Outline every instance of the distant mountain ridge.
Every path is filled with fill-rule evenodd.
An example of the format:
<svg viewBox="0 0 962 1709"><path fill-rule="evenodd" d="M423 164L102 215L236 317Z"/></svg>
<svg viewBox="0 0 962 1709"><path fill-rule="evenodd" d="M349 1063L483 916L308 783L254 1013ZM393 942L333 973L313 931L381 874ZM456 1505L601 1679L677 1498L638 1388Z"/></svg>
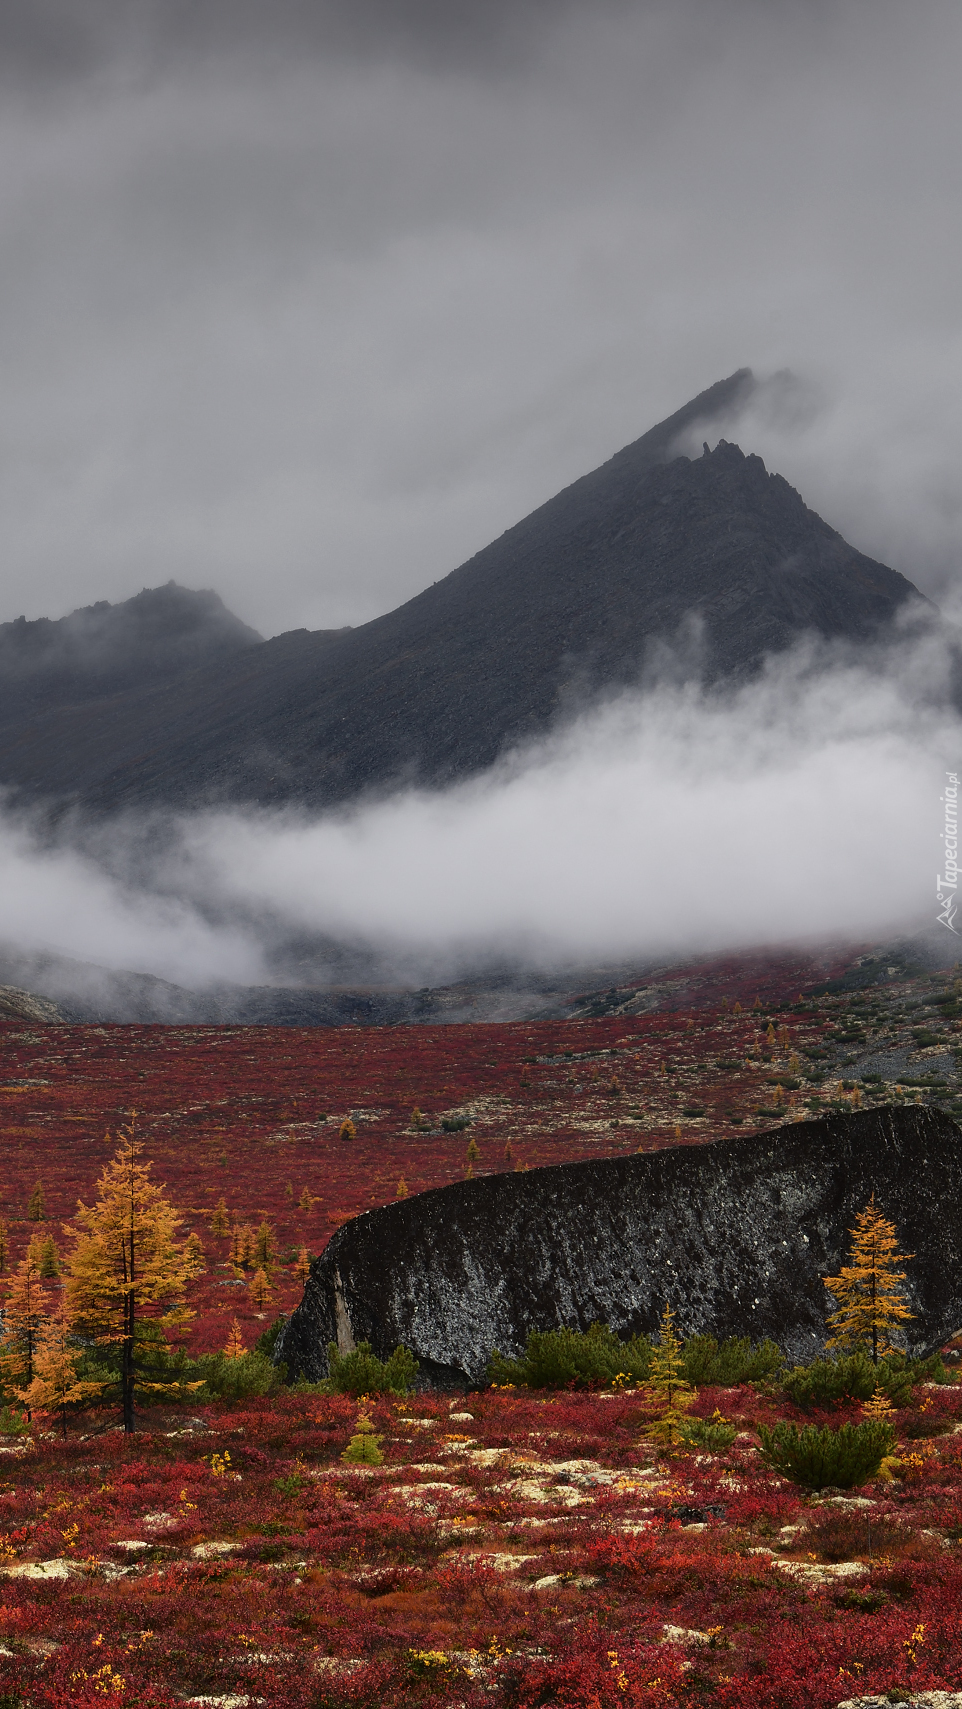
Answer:
<svg viewBox="0 0 962 1709"><path fill-rule="evenodd" d="M288 633L263 642L225 611L180 654L162 633L156 645L166 664L126 673L117 657L101 679L71 663L71 650L23 695L23 643L0 629L0 780L18 797L63 799L101 811L127 807L296 802L318 808L402 784L440 786L470 776L599 695L639 683L666 649L679 651L679 669L712 682L744 679L806 632L862 643L884 631L907 600L923 598L905 577L853 549L757 458L724 441L695 459L672 454L681 436L735 413L755 384L744 368L713 387L529 515L459 568L394 611L352 630ZM190 600L217 598L174 590Z"/></svg>
<svg viewBox="0 0 962 1709"><path fill-rule="evenodd" d="M263 644L263 637L231 613L213 590L190 590L170 581L165 586L146 590L115 606L105 600L77 610L60 619L17 620L0 624L0 706L14 694L22 700L65 701L111 693L138 683L167 680Z"/></svg>

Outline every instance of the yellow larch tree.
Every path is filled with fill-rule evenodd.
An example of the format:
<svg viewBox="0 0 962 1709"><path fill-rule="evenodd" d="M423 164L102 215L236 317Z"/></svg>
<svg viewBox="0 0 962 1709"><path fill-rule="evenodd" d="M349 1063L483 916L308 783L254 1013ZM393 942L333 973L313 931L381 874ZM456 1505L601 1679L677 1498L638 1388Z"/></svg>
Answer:
<svg viewBox="0 0 962 1709"><path fill-rule="evenodd" d="M656 1415L643 1433L671 1451L679 1444L683 1419L695 1397L695 1390L684 1381L682 1347L674 1326L674 1312L667 1302L662 1316L659 1341L654 1345L646 1386L646 1398L655 1405Z"/></svg>
<svg viewBox="0 0 962 1709"><path fill-rule="evenodd" d="M43 1415L60 1414L63 1434L67 1434L66 1415L69 1408L99 1396L104 1386L100 1381L81 1379L78 1373L81 1350L75 1338L73 1321L66 1300L62 1298L55 1311L42 1323L32 1358L32 1378L27 1385L16 1390L16 1398L26 1407L29 1416L33 1411Z"/></svg>
<svg viewBox="0 0 962 1709"><path fill-rule="evenodd" d="M868 1205L858 1216L853 1230L851 1260L837 1276L824 1278L824 1284L837 1303L827 1320L832 1332L825 1347L840 1350L865 1348L870 1351L873 1363L892 1350L890 1332L897 1323L911 1319L913 1315L905 1302L903 1288L906 1272L896 1267L914 1255L899 1252L896 1228L876 1207L874 1192Z"/></svg>
<svg viewBox="0 0 962 1709"><path fill-rule="evenodd" d="M241 1327L236 1315L233 1319L231 1329L224 1350L226 1357L233 1359L243 1356L246 1352Z"/></svg>
<svg viewBox="0 0 962 1709"><path fill-rule="evenodd" d="M3 1333L0 1342L0 1374L5 1388L15 1392L28 1386L33 1381L36 1352L49 1307L49 1301L41 1274L38 1248L33 1242L11 1278L10 1290L4 1302Z"/></svg>
<svg viewBox="0 0 962 1709"><path fill-rule="evenodd" d="M119 1149L98 1180L98 1198L92 1206L78 1205L74 1226L67 1229L74 1243L64 1265L69 1309L83 1336L101 1346L117 1348L124 1431L134 1431L134 1386L160 1391L172 1386L145 1382L136 1365L138 1331L150 1328L154 1335L185 1323L191 1315L182 1305L186 1288L195 1273L195 1262L177 1237L182 1219L150 1178L150 1164L142 1161L143 1145L135 1137L136 1112L132 1112L127 1126L119 1131Z"/></svg>
<svg viewBox="0 0 962 1709"><path fill-rule="evenodd" d="M276 1257L276 1241L275 1232L271 1224L265 1219L258 1228L254 1240L253 1256L256 1266L270 1273Z"/></svg>
<svg viewBox="0 0 962 1709"><path fill-rule="evenodd" d="M210 1231L217 1236L226 1236L230 1231L229 1216L225 1199L221 1196L213 1213L210 1224Z"/></svg>
<svg viewBox="0 0 962 1709"><path fill-rule="evenodd" d="M260 1266L255 1272L249 1285L249 1295L256 1311L262 1312L272 1296L272 1291L267 1273Z"/></svg>

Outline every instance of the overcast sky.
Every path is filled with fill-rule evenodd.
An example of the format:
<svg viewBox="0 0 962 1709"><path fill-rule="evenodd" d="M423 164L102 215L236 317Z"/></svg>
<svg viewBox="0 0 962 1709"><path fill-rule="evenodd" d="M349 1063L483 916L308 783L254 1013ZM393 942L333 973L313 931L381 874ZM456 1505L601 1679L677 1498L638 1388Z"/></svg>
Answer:
<svg viewBox="0 0 962 1709"><path fill-rule="evenodd" d="M563 485L735 367L791 368L804 384L793 412L756 411L737 431L851 539L938 594L962 561L962 239L958 96L962 11L952 0L572 0L182 0L0 0L0 512L4 568L0 617L51 615L169 579L211 587L261 632L362 622L435 580Z"/></svg>

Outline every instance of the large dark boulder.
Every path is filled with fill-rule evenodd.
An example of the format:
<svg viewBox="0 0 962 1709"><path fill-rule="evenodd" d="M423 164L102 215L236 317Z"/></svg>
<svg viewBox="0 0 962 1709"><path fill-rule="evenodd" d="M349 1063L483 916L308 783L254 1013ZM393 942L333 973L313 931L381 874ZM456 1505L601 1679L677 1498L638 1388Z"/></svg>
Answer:
<svg viewBox="0 0 962 1709"><path fill-rule="evenodd" d="M828 1301L821 1277L836 1272L847 1251L849 1229L871 1196L897 1227L902 1249L915 1254L908 1268L909 1348L924 1352L939 1346L962 1322L962 1131L939 1111L916 1107L831 1116L708 1144L464 1181L362 1215L341 1228L312 1267L302 1302L292 1316L278 1351L292 1373L316 1380L326 1373L329 1340L345 1351L364 1338L384 1357L401 1341L417 1355L428 1378L480 1381L491 1349L517 1353L531 1330L606 1322L622 1333L656 1330L666 1299L676 1308L681 1331L774 1338L793 1360L809 1359L823 1348Z"/></svg>

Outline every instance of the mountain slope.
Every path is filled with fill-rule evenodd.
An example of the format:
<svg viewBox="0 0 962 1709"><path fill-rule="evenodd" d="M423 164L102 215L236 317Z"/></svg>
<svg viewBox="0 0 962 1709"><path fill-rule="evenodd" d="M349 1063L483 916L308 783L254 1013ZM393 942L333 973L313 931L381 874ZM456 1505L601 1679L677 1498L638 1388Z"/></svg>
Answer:
<svg viewBox="0 0 962 1709"><path fill-rule="evenodd" d="M871 639L917 591L904 577L857 552L806 506L787 482L725 440L699 458L671 457L681 432L730 413L752 389L751 374L742 369L546 503L458 569L394 611L352 631L294 631L163 683L146 682L68 706L34 706L0 720L0 780L27 795L68 797L97 808L234 801L332 803L400 782L444 783L472 774L596 694L639 681L666 648L680 647L682 668L712 681L743 678L806 631L857 641Z"/></svg>
<svg viewBox="0 0 962 1709"><path fill-rule="evenodd" d="M262 643L262 637L232 614L214 591L185 589L172 581L160 588L148 589L116 606L104 601L76 610L60 620L20 618L0 625L0 706L4 711L27 702L64 703L113 693L149 681L162 681L234 656Z"/></svg>

